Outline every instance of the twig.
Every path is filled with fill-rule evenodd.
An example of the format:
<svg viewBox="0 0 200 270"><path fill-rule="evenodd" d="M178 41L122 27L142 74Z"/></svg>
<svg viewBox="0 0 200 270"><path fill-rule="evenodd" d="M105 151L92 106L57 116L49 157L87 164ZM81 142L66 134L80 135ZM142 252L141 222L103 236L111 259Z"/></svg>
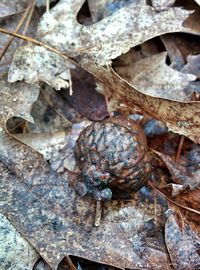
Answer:
<svg viewBox="0 0 200 270"><path fill-rule="evenodd" d="M102 213L102 202L101 201L97 201L96 203L96 207L95 220L95 225L96 227L100 226L100 224Z"/></svg>
<svg viewBox="0 0 200 270"><path fill-rule="evenodd" d="M180 156L182 149L185 138L182 134L180 137L180 138L177 151L175 161L178 162L180 158Z"/></svg>
<svg viewBox="0 0 200 270"><path fill-rule="evenodd" d="M66 260L69 268L71 270L76 270L77 269L73 263L70 257L68 256L66 256Z"/></svg>
<svg viewBox="0 0 200 270"><path fill-rule="evenodd" d="M27 31L30 24L31 18L32 20L33 13L35 9L35 1L33 1L31 9L26 22L23 30L22 34L25 35ZM21 43L20 44L21 46Z"/></svg>
<svg viewBox="0 0 200 270"><path fill-rule="evenodd" d="M22 26L24 22L27 17L28 14L31 9L33 3L30 3L26 9L16 28L14 32L15 33L19 31L19 30ZM10 37L9 39L0 53L0 61L4 55L12 42L14 40L15 36Z"/></svg>
<svg viewBox="0 0 200 270"><path fill-rule="evenodd" d="M50 10L50 1L48 0L46 0L46 12L49 12Z"/></svg>
<svg viewBox="0 0 200 270"><path fill-rule="evenodd" d="M1 32L8 35L22 39L28 42L30 42L40 46L44 47L49 50L53 52L54 52L62 57L66 60L70 61L72 63L77 66L79 66L77 62L65 54L64 54L60 51L50 46L45 44L42 42L35 39L18 33L12 32L2 28L0 28L0 32Z"/></svg>
<svg viewBox="0 0 200 270"><path fill-rule="evenodd" d="M200 215L200 212L194 209L183 205L176 202L169 198L161 191L156 186L155 187L153 183L149 181L148 184L149 186L163 197L168 201L175 205L184 209Z"/></svg>

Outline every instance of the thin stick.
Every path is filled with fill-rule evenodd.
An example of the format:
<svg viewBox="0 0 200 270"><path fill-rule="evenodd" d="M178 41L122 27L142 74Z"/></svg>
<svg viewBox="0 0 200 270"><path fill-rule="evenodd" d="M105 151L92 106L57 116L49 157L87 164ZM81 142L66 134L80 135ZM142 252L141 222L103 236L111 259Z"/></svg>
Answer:
<svg viewBox="0 0 200 270"><path fill-rule="evenodd" d="M25 35L27 31L30 24L31 18L32 20L33 13L35 9L35 1L33 1L31 9L26 22L23 30L22 34Z"/></svg>
<svg viewBox="0 0 200 270"><path fill-rule="evenodd" d="M47 45L44 43L28 36L14 32L12 32L2 28L0 28L0 32L1 32L8 35L22 39L28 42L30 42L36 44L36 45L44 47L49 50L54 52L75 65L79 67L81 67L76 61L72 59L70 55L65 54L59 50L48 45ZM95 47L99 47L100 46L96 45L97 44L82 48L78 48L78 49L73 51L73 53L83 52Z"/></svg>
<svg viewBox="0 0 200 270"><path fill-rule="evenodd" d="M163 197L170 202L175 205L184 209L195 213L200 215L200 212L196 210L180 204L167 197L166 195L159 190L160 189L155 186L154 185L154 184L149 181L148 184L149 186Z"/></svg>
<svg viewBox="0 0 200 270"><path fill-rule="evenodd" d="M22 26L25 20L26 19L29 12L32 6L32 3L30 3L26 9L16 28L14 32L15 32L15 33L19 31L19 30ZM0 61L4 55L12 42L13 41L15 37L13 36L11 37L10 37L6 44L0 53Z"/></svg>
<svg viewBox="0 0 200 270"><path fill-rule="evenodd" d="M71 74L70 69L68 69L68 73L69 79L68 78L69 84L69 95L72 96L73 94L73 88Z"/></svg>
<svg viewBox="0 0 200 270"><path fill-rule="evenodd" d="M179 142L179 143L176 155L175 161L177 162L179 161L181 152L183 145L185 137L182 135L181 136ZM197 98L196 92L192 92L194 93L191 95L191 101L195 101L199 100Z"/></svg>
<svg viewBox="0 0 200 270"><path fill-rule="evenodd" d="M101 201L97 201L96 203L96 207L95 220L95 225L96 227L100 226L100 224L102 213L102 202Z"/></svg>
<svg viewBox="0 0 200 270"><path fill-rule="evenodd" d="M77 269L73 263L70 257L68 256L64 257L66 258L67 263L70 270L76 270Z"/></svg>
<svg viewBox="0 0 200 270"><path fill-rule="evenodd" d="M180 158L180 156L182 149L185 138L182 134L180 137L180 138L177 151L175 161L178 162Z"/></svg>
<svg viewBox="0 0 200 270"><path fill-rule="evenodd" d="M0 32L1 32L5 34L25 40L25 41L33 43L40 46L44 47L49 50L53 52L54 52L62 57L67 60L74 64L74 65L79 66L77 62L65 54L64 54L60 51L52 47L47 45L42 42L30 37L17 33L12 32L4 29L2 28L0 28Z"/></svg>
<svg viewBox="0 0 200 270"><path fill-rule="evenodd" d="M50 8L50 4L49 0L46 0L46 12L49 12Z"/></svg>

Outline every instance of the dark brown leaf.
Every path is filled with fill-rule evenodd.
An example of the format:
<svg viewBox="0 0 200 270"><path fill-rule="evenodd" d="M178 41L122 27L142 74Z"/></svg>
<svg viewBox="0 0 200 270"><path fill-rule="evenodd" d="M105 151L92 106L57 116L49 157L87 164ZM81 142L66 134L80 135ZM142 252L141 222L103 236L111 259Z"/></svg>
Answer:
<svg viewBox="0 0 200 270"><path fill-rule="evenodd" d="M1 147L0 158L0 171L1 175L0 188L0 210L35 248L54 270L63 257L70 254L121 268L132 268L161 267L170 263L163 239L163 222L157 223L158 216L163 216L163 201L158 202L146 187L138 193L129 201L113 201L109 203L105 203L101 225L94 228L95 202L88 198L84 199L77 197L73 189L68 186L69 175L62 177L51 170L40 154L10 136L4 128L6 120L16 114L30 119L29 113L32 103L36 99L38 92L36 87L21 83L10 85L2 81L0 93L3 115L1 123L0 143ZM7 109L4 104L8 104ZM156 214L154 208L156 206Z"/></svg>
<svg viewBox="0 0 200 270"><path fill-rule="evenodd" d="M190 187L190 189L193 189L200 185L200 170L196 169L195 166L184 166L176 162L169 156L159 152L155 151L156 154L163 160L170 172L175 183L188 187Z"/></svg>

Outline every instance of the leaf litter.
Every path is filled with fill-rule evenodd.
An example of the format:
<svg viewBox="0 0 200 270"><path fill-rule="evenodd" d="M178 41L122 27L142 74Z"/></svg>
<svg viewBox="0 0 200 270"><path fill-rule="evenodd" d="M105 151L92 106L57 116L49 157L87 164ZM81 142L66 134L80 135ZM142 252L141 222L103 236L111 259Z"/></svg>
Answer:
<svg viewBox="0 0 200 270"><path fill-rule="evenodd" d="M161 198L156 191L146 187L127 200L115 200L104 204L100 227L94 227L95 203L89 198L80 199L70 185L74 179L67 169L76 170L73 154L73 147L80 130L88 124L84 116L94 121L100 120L107 116L105 105L110 109L110 114L123 111L129 114L138 111L144 115L142 126L148 118L144 112L162 121L174 132L185 135L195 142L199 142L198 130L199 126L199 101L189 102L193 84L198 74L195 70L195 63L190 66L185 65L185 59L179 50L179 61L181 68L176 70L177 64L174 52L171 50L171 56L174 61L171 66L166 63L167 54L173 43L162 34L177 32L197 33L196 30L187 28L191 24L183 23L189 17L191 23L193 19L191 10L174 6L174 1L152 1L152 7L144 1L129 1L128 7L120 1L88 1L88 6L91 10L93 24L85 25L77 22L77 15L84 1L62 0L41 17L36 37L45 44L59 50L59 54L31 43L18 49L15 54L9 73L9 80L12 84L7 83L5 77L1 81L1 107L0 146L1 173L0 210L54 270L64 257L72 255L121 268L162 268L171 269L171 263L175 269L191 269L199 266L199 220L198 215L183 208L178 208L167 200L167 197L179 204L198 211L198 169L194 166L189 170L171 157L161 152L163 170L157 170L154 163L152 181L165 196ZM76 112L77 97L73 97L73 82L71 86L71 76L74 72L75 64L90 73L101 82L101 93L105 94L106 100L102 101L98 112L92 111L84 114L84 104ZM120 76L111 68L112 60L134 47L140 46L143 42L161 35L161 39L168 52L159 51L145 56L139 56L135 63L137 84L133 85L125 78ZM58 128L59 118L54 121L43 121L39 128L37 125L30 130L32 120L38 117L37 109L30 114L31 107L38 97L39 89L34 84L39 85L46 101L55 112L68 123L68 129L64 134L69 138L67 144L62 139L63 133L53 134L45 140L34 144L35 138L42 138L45 133L40 133L44 129ZM10 120L15 122L14 116L25 119L28 132L36 131L40 134L11 134L7 129ZM170 131L150 135L149 140L160 139L164 136L167 141ZM50 156L47 150L49 140L55 136L57 145L50 150ZM82 90L88 98L88 104L90 99L94 100L84 83ZM64 92L63 96L55 92L51 87ZM130 65L123 69L126 76L129 72ZM146 83L143 68L150 78ZM170 145L168 151L173 153L174 147ZM48 110L43 111L44 118L48 115ZM172 178L165 172L168 168ZM27 83L15 82L24 79ZM71 102L70 106L61 97ZM66 87L72 87L68 94ZM170 80L172 76L177 84ZM63 141L59 149L59 140ZM167 212L168 206L173 212ZM124 68L119 66L116 71ZM166 74L167 79L161 74ZM35 108L41 109L42 105ZM71 57L66 61L67 56Z"/></svg>

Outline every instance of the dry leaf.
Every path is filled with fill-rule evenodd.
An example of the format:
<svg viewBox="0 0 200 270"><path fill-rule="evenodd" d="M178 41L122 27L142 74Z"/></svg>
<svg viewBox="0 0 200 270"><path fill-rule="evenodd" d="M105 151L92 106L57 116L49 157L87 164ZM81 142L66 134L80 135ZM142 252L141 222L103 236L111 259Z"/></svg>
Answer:
<svg viewBox="0 0 200 270"><path fill-rule="evenodd" d="M136 6L139 4L143 5L146 4L144 0L125 0L127 1L119 0L88 0L88 4L90 11L92 17L94 22L96 22L106 17L111 15L115 12L121 8L130 5L131 3L133 8L133 5Z"/></svg>
<svg viewBox="0 0 200 270"><path fill-rule="evenodd" d="M187 64L183 67L181 71L186 73L190 73L196 75L198 79L199 77L200 79L200 55L188 55L187 60Z"/></svg>
<svg viewBox="0 0 200 270"><path fill-rule="evenodd" d="M120 78L107 67L97 66L110 63L110 59L114 58L123 53L129 50L129 48L137 45L152 37L165 33L177 31L188 31L181 25L190 13L180 8L170 8L166 11L156 12L152 7L145 5L132 9L131 6L123 8L112 15L93 25L89 26L80 25L76 20L77 13L83 0L76 1L64 0L56 5L49 13L45 14L41 20L38 30L38 37L42 38L42 41L49 44L74 57L80 53L81 48L92 46L88 51L77 57L80 64L87 70L108 86L105 93L109 99L118 100L119 103L124 103L129 106L128 110L130 111L134 104L140 107L151 115L165 122L169 129L180 134L187 136L196 142L199 142L198 132L200 123L199 115L200 107L198 102L182 103L154 98L143 94L136 90ZM12 81L26 77L25 73L29 73L27 64L21 66L14 61L10 71L9 79ZM22 56L23 51L16 52L15 58L20 60ZM20 77L11 75L17 73L21 70L23 70ZM53 69L51 79L54 80L56 72ZM26 50L40 50L31 46ZM149 18L144 21L140 18ZM131 30L137 28L137 32ZM45 49L42 56L44 57ZM40 54L37 58L41 58ZM95 61L98 65L94 64Z"/></svg>
<svg viewBox="0 0 200 270"><path fill-rule="evenodd" d="M0 155L0 169L2 177L0 183L0 210L35 248L54 270L65 255L73 255L122 268L130 268L161 267L169 264L168 256L166 251L162 232L163 224L157 222L158 218L163 212L163 201L158 203L156 198L145 188L135 195L131 201L113 201L105 204L102 222L98 228L94 227L95 203L88 198L82 199L76 196L75 191L68 186L69 177L65 178L52 171L40 154L10 136L4 128L7 119L15 115L30 119L30 109L38 94L38 88L24 83L17 83L10 85L2 81L0 90L2 111L0 139L1 150ZM156 216L154 209L156 205Z"/></svg>
<svg viewBox="0 0 200 270"><path fill-rule="evenodd" d="M175 214L171 213L166 223L165 228L165 239L167 247L169 252L170 258L175 269L178 270L186 270L199 269L200 265L200 258L198 253L200 237L193 232L188 224L184 222L183 218L180 212L177 211Z"/></svg>
<svg viewBox="0 0 200 270"><path fill-rule="evenodd" d="M30 45L18 48L18 53L15 53L14 57L14 61L10 70L9 75L9 81L12 82L19 80L24 80L29 83L37 84L41 81L43 81L50 85L55 89L59 90L63 87L64 88L69 86L68 81L70 77L69 68L73 68L74 66L60 57L59 55L44 48L30 44Z"/></svg>
<svg viewBox="0 0 200 270"><path fill-rule="evenodd" d="M166 33L180 31L188 31L181 25L191 12L179 8L171 8L167 11L157 12L151 7L145 4L131 7L131 5L120 9L111 16L107 17L98 23L90 26L84 26L79 24L76 20L77 13L85 0L78 0L74 1L68 0L62 0L48 13L44 13L39 25L37 35L44 42L66 53L72 57L80 54L82 48L89 48L86 53L83 52L79 61L82 65L92 64L105 65L111 63L110 59L113 59L126 52L131 48L153 37ZM10 81L22 80L22 77L30 81L25 74L29 69L24 56L21 66L22 72L17 74L20 70L20 65L16 62L25 54L30 60L30 55L35 55L33 60L35 64L35 74L37 65L37 56L41 60L41 49L28 46L16 53L14 63L11 67L9 78ZM45 56L45 49L42 49L42 56ZM52 78L56 72L52 70ZM65 64L63 69L63 73L67 63ZM144 21L140 18L146 18ZM53 58L51 62L56 61ZM38 78L32 78L33 81ZM91 71L94 69L91 66ZM38 65L41 66L40 61Z"/></svg>
<svg viewBox="0 0 200 270"><path fill-rule="evenodd" d="M152 0L152 4L155 9L159 11L162 11L167 9L174 4L176 0Z"/></svg>
<svg viewBox="0 0 200 270"><path fill-rule="evenodd" d="M16 11L15 7L9 5L5 3L0 3L0 20L4 19L16 13Z"/></svg>
<svg viewBox="0 0 200 270"><path fill-rule="evenodd" d="M199 186L200 184L200 170L196 169L195 166L187 166L187 167L177 163L169 156L159 152L155 151L154 151L163 161L166 165L169 171L170 172L175 183L190 187L190 189L193 189Z"/></svg>
<svg viewBox="0 0 200 270"><path fill-rule="evenodd" d="M0 266L2 270L7 269L32 270L35 263L39 257L39 255L36 251L20 234L2 214L0 214L0 258L1 266Z"/></svg>
<svg viewBox="0 0 200 270"><path fill-rule="evenodd" d="M12 16L12 15L22 11L23 10L28 6L29 2L28 0L1 0L0 7L0 20L4 19L8 17Z"/></svg>
<svg viewBox="0 0 200 270"><path fill-rule="evenodd" d="M196 76L189 74L185 74L175 70L166 64L166 59L167 55L166 51L143 59L132 64L127 67L119 67L116 72L123 78L127 80L131 85L137 89L141 89L144 93L156 97L180 101L191 100L191 96L188 97L184 91L184 88L186 88L190 82L195 80Z"/></svg>
<svg viewBox="0 0 200 270"><path fill-rule="evenodd" d="M67 132L62 131L64 132L46 133L35 133L28 134L30 133L22 134L15 134L15 137L22 142L31 147L37 151L42 154L45 160L49 160L56 157L57 156L60 149L61 149L67 144L69 135L68 136Z"/></svg>

